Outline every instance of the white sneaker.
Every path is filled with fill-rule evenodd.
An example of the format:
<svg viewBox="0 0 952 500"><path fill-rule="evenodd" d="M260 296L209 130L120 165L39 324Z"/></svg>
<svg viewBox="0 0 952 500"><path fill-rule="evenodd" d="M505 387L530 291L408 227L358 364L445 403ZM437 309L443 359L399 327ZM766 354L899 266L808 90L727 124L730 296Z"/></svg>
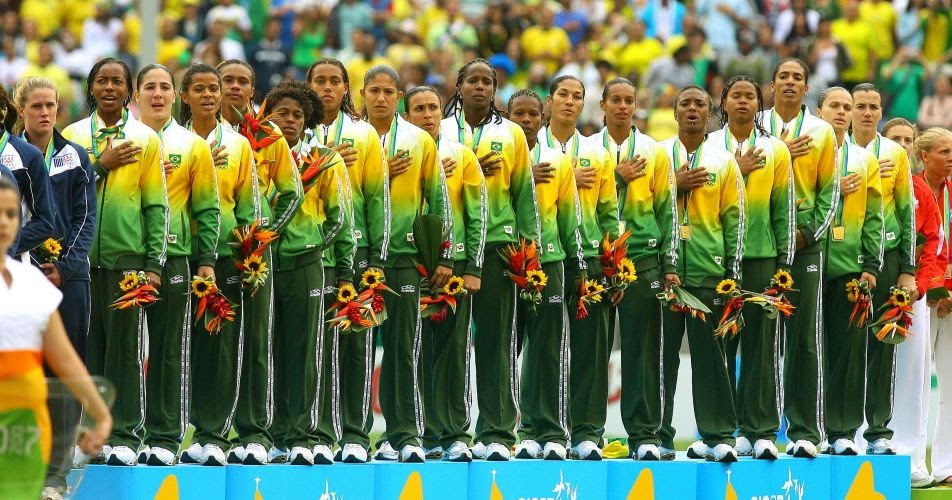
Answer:
<svg viewBox="0 0 952 500"><path fill-rule="evenodd" d="M151 452L148 459L147 464L151 466L170 466L174 465L176 456L175 453L167 449L159 447L151 447Z"/></svg>
<svg viewBox="0 0 952 500"><path fill-rule="evenodd" d="M566 449L562 444L553 442L549 442L545 444L543 451L543 460L566 460Z"/></svg>
<svg viewBox="0 0 952 500"><path fill-rule="evenodd" d="M752 451L753 458L758 459L777 460L779 452L775 445L772 441L765 439L760 439L755 442Z"/></svg>
<svg viewBox="0 0 952 500"><path fill-rule="evenodd" d="M472 462L472 454L468 446L463 441L456 441L447 449L443 453L443 460L454 462Z"/></svg>
<svg viewBox="0 0 952 500"><path fill-rule="evenodd" d="M203 447L198 443L192 443L187 449L182 452L179 458L179 463L192 464L200 464L204 462L203 451Z"/></svg>
<svg viewBox="0 0 952 500"><path fill-rule="evenodd" d="M427 448L423 451L425 451L425 457L428 459L441 459L443 455L443 450L442 446L438 446L431 448Z"/></svg>
<svg viewBox="0 0 952 500"><path fill-rule="evenodd" d="M225 454L219 446L215 444L207 444L202 449L203 461L203 465L210 466L222 466L226 465L226 459Z"/></svg>
<svg viewBox="0 0 952 500"><path fill-rule="evenodd" d="M400 450L399 457L399 462L410 463L421 463L425 462L425 455L423 450L421 447L414 445L406 445Z"/></svg>
<svg viewBox="0 0 952 500"><path fill-rule="evenodd" d="M137 459L138 464L147 464L151 453L151 449L148 445L144 445L139 449Z"/></svg>
<svg viewBox="0 0 952 500"><path fill-rule="evenodd" d="M828 454L826 455L832 454L833 449L828 440L824 439L818 446L818 453L821 454Z"/></svg>
<svg viewBox="0 0 952 500"><path fill-rule="evenodd" d="M933 476L926 471L917 468L916 470L912 471L911 476L911 488L927 488L931 486L934 482Z"/></svg>
<svg viewBox="0 0 952 500"><path fill-rule="evenodd" d="M244 446L239 445L231 448L228 453L227 458L227 463L232 464L242 464L247 455L246 450Z"/></svg>
<svg viewBox="0 0 952 500"><path fill-rule="evenodd" d="M504 445L497 443L491 443L486 450L486 461L508 461L511 457L511 450Z"/></svg>
<svg viewBox="0 0 952 500"><path fill-rule="evenodd" d="M62 492L58 488L50 487L44 487L41 492L40 500L63 500Z"/></svg>
<svg viewBox="0 0 952 500"><path fill-rule="evenodd" d="M817 454L817 448L812 442L805 440L799 440L791 445L788 445L788 450L792 450L792 456L800 458L816 458Z"/></svg>
<svg viewBox="0 0 952 500"><path fill-rule="evenodd" d="M368 459L367 450L361 445L353 443L349 443L344 445L341 451L341 461L344 463L366 463ZM315 461L318 461L317 453L315 451ZM324 446L329 451L329 447Z"/></svg>
<svg viewBox="0 0 952 500"><path fill-rule="evenodd" d="M730 463L731 462L736 462L738 458L736 449L727 443L720 443L709 449L706 459L709 461Z"/></svg>
<svg viewBox="0 0 952 500"><path fill-rule="evenodd" d="M659 446L658 448L660 452L661 456L661 461L671 461L675 460L676 456L676 451L672 448L668 448L663 446Z"/></svg>
<svg viewBox="0 0 952 500"><path fill-rule="evenodd" d="M313 463L321 465L331 465L334 461L333 453L330 446L318 444L312 449ZM361 446L354 444L348 444L343 448L342 455L342 460L347 463L358 463L356 460L352 460L348 455L348 447L357 447L362 453L363 461L359 463L364 463L367 459L366 451Z"/></svg>
<svg viewBox="0 0 952 500"><path fill-rule="evenodd" d="M284 449L279 448L275 446L272 446L268 453L268 463L286 463L288 460L288 451Z"/></svg>
<svg viewBox="0 0 952 500"><path fill-rule="evenodd" d="M752 456L753 452L753 447L749 439L745 436L738 436L736 439L736 443L734 447L739 457L740 456Z"/></svg>
<svg viewBox="0 0 952 500"><path fill-rule="evenodd" d="M374 457L375 460L394 461L399 459L399 453L392 447L388 441L384 441L378 445L377 451Z"/></svg>
<svg viewBox="0 0 952 500"><path fill-rule="evenodd" d="M250 443L245 448L246 455L243 464L246 465L267 465L268 453L264 446L258 443Z"/></svg>
<svg viewBox="0 0 952 500"><path fill-rule="evenodd" d="M309 448L297 446L292 448L287 458L287 462L293 465L313 465L314 461L313 453Z"/></svg>
<svg viewBox="0 0 952 500"><path fill-rule="evenodd" d="M116 446L111 448L110 452L107 457L106 462L107 465L118 466L133 466L137 464L137 453L129 447L125 446Z"/></svg>
<svg viewBox="0 0 952 500"><path fill-rule="evenodd" d="M705 459L709 451L709 447L701 440L698 440L690 445L687 451L687 457L693 459Z"/></svg>
<svg viewBox="0 0 952 500"><path fill-rule="evenodd" d="M537 442L533 440L522 440L517 446L515 452L515 457L521 459L536 459L541 458L543 450L542 446Z"/></svg>
<svg viewBox="0 0 952 500"><path fill-rule="evenodd" d="M885 438L880 438L867 446L867 454L872 455L896 455L896 449L889 439Z"/></svg>
<svg viewBox="0 0 952 500"><path fill-rule="evenodd" d="M834 455L851 456L855 456L859 454L859 450L858 447L853 440L845 438L841 438L834 441L832 448L832 452Z"/></svg>
<svg viewBox="0 0 952 500"><path fill-rule="evenodd" d="M584 441L572 447L569 453L569 457L573 459L597 461L602 459L602 451L593 441Z"/></svg>
<svg viewBox="0 0 952 500"><path fill-rule="evenodd" d="M658 446L651 444L643 444L638 447L635 457L637 460L650 461L657 461L661 460L662 454Z"/></svg>
<svg viewBox="0 0 952 500"><path fill-rule="evenodd" d="M112 447L110 445L104 444L98 454L89 458L89 464L105 464L109 455L111 454Z"/></svg>
<svg viewBox="0 0 952 500"><path fill-rule="evenodd" d="M488 451L487 450L487 446L480 442L476 442L471 449L472 454L474 459L486 459Z"/></svg>

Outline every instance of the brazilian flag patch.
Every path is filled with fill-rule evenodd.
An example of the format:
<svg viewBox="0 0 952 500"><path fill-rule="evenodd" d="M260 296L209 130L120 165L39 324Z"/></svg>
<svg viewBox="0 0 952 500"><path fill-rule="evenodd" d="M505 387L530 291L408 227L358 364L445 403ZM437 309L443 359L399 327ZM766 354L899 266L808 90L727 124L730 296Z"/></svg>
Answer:
<svg viewBox="0 0 952 500"><path fill-rule="evenodd" d="M180 154L170 154L169 157L169 161L174 165L181 165L182 161L182 155Z"/></svg>
<svg viewBox="0 0 952 500"><path fill-rule="evenodd" d="M491 143L491 150L495 152L502 152L503 146L501 142L493 141Z"/></svg>
<svg viewBox="0 0 952 500"><path fill-rule="evenodd" d="M710 172L706 184L709 186L714 186L716 182L717 176L716 172Z"/></svg>
<svg viewBox="0 0 952 500"><path fill-rule="evenodd" d="M350 138L343 138L341 142L348 145L349 147L353 147L354 145L354 139Z"/></svg>
<svg viewBox="0 0 952 500"><path fill-rule="evenodd" d="M586 158L581 158L579 162L581 167L589 167L591 166L591 162L590 159Z"/></svg>

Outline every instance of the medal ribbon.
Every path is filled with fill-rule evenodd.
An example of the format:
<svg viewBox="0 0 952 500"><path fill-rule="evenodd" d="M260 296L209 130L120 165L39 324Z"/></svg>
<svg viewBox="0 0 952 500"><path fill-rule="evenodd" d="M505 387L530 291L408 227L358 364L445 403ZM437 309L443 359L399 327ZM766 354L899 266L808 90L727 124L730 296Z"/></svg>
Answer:
<svg viewBox="0 0 952 500"><path fill-rule="evenodd" d="M703 144L703 142L692 155L686 151L688 163L688 170L692 170L698 167L699 160L700 161ZM690 225L688 210L688 205L691 192L690 191L684 195L682 225ZM673 142L672 149L672 157L676 165L680 165L680 147L681 143L679 139L677 139Z"/></svg>
<svg viewBox="0 0 952 500"><path fill-rule="evenodd" d="M770 129L771 135L779 137L780 133L775 129L775 122L780 120L780 132L782 132L784 124L774 108L771 110ZM802 107L796 119L794 127L794 134L793 138L799 137L802 129L805 114Z"/></svg>
<svg viewBox="0 0 952 500"><path fill-rule="evenodd" d="M842 154L840 155L841 169L841 177L848 175L848 143L844 143L842 146ZM841 194L841 202L837 208L837 226L843 226L842 222L845 202L845 195Z"/></svg>
<svg viewBox="0 0 952 500"><path fill-rule="evenodd" d="M99 149L99 141L107 138L115 134L119 139L124 138L123 129L127 122L129 113L128 109L124 109L119 123L110 127L98 128L98 119L95 111L90 117L92 152L97 161L103 153Z"/></svg>

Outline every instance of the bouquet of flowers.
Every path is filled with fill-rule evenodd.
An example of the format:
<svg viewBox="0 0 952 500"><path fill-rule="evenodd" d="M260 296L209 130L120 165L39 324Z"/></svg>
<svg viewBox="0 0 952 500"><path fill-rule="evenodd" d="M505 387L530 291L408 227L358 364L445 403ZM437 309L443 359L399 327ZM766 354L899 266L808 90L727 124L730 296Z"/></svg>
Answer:
<svg viewBox="0 0 952 500"><path fill-rule="evenodd" d="M43 263L48 264L58 262L62 249L61 240L51 238L47 238L37 249Z"/></svg>
<svg viewBox="0 0 952 500"><path fill-rule="evenodd" d="M714 332L715 338L725 337L729 333L733 337L744 327L744 321L742 313L745 300L744 292L740 290L736 282L730 279L724 279L716 286L715 290L717 294L723 296L726 300L722 314L718 325Z"/></svg>
<svg viewBox="0 0 952 500"><path fill-rule="evenodd" d="M263 112L266 107L266 99L262 104L257 114L254 114L253 107L249 101L247 107L247 112L243 114L236 108L234 108L235 114L239 116L239 121L238 132L246 138L249 142L253 151L258 151L276 142L283 137L283 134L269 123L269 117L263 116Z"/></svg>
<svg viewBox="0 0 952 500"><path fill-rule="evenodd" d="M528 302L530 312L535 313L535 306L542 303L542 291L547 283L547 277L539 262L535 242L528 242L523 238L518 248L512 243L500 251L500 255L507 266L506 274L520 288L519 297Z"/></svg>
<svg viewBox="0 0 952 500"><path fill-rule="evenodd" d="M868 282L854 279L846 284L847 297L850 303L854 304L850 317L850 326L855 326L859 328L863 328L872 316L873 312L870 288Z"/></svg>
<svg viewBox="0 0 952 500"><path fill-rule="evenodd" d="M670 308L672 311L690 314L693 317L701 318L701 321L706 321L706 315L712 312L703 302L692 294L688 292L680 286L675 285L657 294L657 298Z"/></svg>
<svg viewBox="0 0 952 500"><path fill-rule="evenodd" d="M338 161L333 161L336 151L322 146L318 146L313 148L307 153L300 158L299 167L302 184L305 192L308 192L316 183L322 173L331 168L337 165Z"/></svg>
<svg viewBox="0 0 952 500"><path fill-rule="evenodd" d="M327 323L333 328L339 328L346 333L359 333L371 328L379 326L386 320L387 314L382 292L397 293L385 285L385 279L381 271L371 267L363 273L360 283L362 292L358 293L353 285L347 284L337 289L336 299L326 313L332 317Z"/></svg>
<svg viewBox="0 0 952 500"><path fill-rule="evenodd" d="M788 318L792 315L794 307L785 295L786 292L793 291L793 280L789 272L781 269L776 272L770 281L770 287L761 293L743 290L739 288L734 280L726 279L721 281L715 289L718 294L725 296L726 300L719 324L714 333L715 337L723 337L730 333L733 337L744 327L744 321L742 313L743 306L748 303L758 305L766 311L767 318L772 320L781 315Z"/></svg>
<svg viewBox="0 0 952 500"><path fill-rule="evenodd" d="M610 286L607 290L604 285L597 280L593 279L582 279L578 281L580 285L578 292L579 297L576 318L578 320L585 319L588 315L587 305L601 302L603 298L603 294L610 290Z"/></svg>
<svg viewBox="0 0 952 500"><path fill-rule="evenodd" d="M449 311L456 312L457 303L459 298L466 295L468 292L463 286L463 278L456 276L452 276L436 296L430 295L425 296L421 294L420 303L421 317L429 319L434 322L439 322L443 321L447 318Z"/></svg>
<svg viewBox="0 0 952 500"><path fill-rule="evenodd" d="M453 275L444 286L435 290L430 286L430 277L435 271L439 264L441 256L450 257L451 244L448 240L449 234L448 228L444 228L443 219L439 216L431 214L425 214L418 217L413 223L413 236L417 251L417 259L415 266L422 278L421 284L420 305L421 316L435 322L445 321L450 310L455 313L458 299L468 292L463 286L463 278Z"/></svg>
<svg viewBox="0 0 952 500"><path fill-rule="evenodd" d="M578 308L576 318L583 319L589 315L585 305L601 301L603 295L611 296L617 291L623 291L638 279L634 264L627 256L627 246L625 242L631 233L630 229L613 242L607 232L602 243L602 252L599 258L602 268L603 278L599 280L580 280Z"/></svg>
<svg viewBox="0 0 952 500"><path fill-rule="evenodd" d="M216 334L220 333L223 320L230 322L236 320L235 304L225 297L216 286L214 280L208 277L193 276L191 283L191 291L199 300L196 310L196 323L201 319L204 323L205 329L210 334Z"/></svg>
<svg viewBox="0 0 952 500"><path fill-rule="evenodd" d="M912 323L912 311L910 292L905 288L890 287L890 296L884 304L880 306L880 310L886 309L881 315L870 327L876 331L875 337L882 342L889 344L900 344L910 335L909 328Z"/></svg>
<svg viewBox="0 0 952 500"><path fill-rule="evenodd" d="M117 310L122 310L135 307L145 307L152 304L158 300L158 291L150 283L146 273L142 271L136 272L126 272L119 285L122 295L108 306Z"/></svg>
<svg viewBox="0 0 952 500"><path fill-rule="evenodd" d="M251 290L250 294L253 298L260 287L266 283L270 270L263 257L268 245L279 237L277 233L260 227L260 220L255 220L252 224L235 228L233 232L234 240L229 242L235 254L234 259L237 268L241 273L241 277L244 287Z"/></svg>

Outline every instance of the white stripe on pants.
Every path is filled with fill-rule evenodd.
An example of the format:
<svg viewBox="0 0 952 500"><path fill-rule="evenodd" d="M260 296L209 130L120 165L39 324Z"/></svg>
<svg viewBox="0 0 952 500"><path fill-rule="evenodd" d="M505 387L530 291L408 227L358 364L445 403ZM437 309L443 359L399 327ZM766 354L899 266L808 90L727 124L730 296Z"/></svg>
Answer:
<svg viewBox="0 0 952 500"><path fill-rule="evenodd" d="M894 431L893 443L896 447L898 454L911 456L911 470L926 471L927 426L931 387L931 374L932 342L930 336L931 314L924 297L913 304L913 322L910 330L911 336L897 347L897 360L896 385L893 416L889 427Z"/></svg>
<svg viewBox="0 0 952 500"><path fill-rule="evenodd" d="M931 457L933 475L937 482L952 477L952 337L952 315L948 315L939 321L933 309L932 316L931 337L938 381L939 397L938 408Z"/></svg>

